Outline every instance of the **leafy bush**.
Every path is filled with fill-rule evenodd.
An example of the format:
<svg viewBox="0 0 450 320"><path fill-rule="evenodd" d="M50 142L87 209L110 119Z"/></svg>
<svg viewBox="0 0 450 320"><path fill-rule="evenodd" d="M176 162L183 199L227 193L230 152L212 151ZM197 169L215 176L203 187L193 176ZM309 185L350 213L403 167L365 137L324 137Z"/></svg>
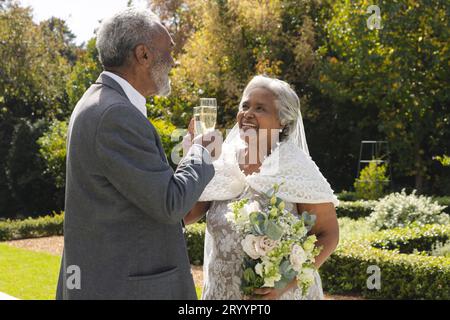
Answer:
<svg viewBox="0 0 450 320"><path fill-rule="evenodd" d="M355 201L359 200L356 194L356 192L348 191L344 190L338 194L337 195L338 199L341 201Z"/></svg>
<svg viewBox="0 0 450 320"><path fill-rule="evenodd" d="M374 208L373 212L368 219L373 226L379 229L387 229L407 226L414 222L418 224L446 224L450 222L450 217L442 212L445 207L438 204L432 200L432 198L424 196L416 196L415 191L408 196L403 188L402 193L393 193L378 201Z"/></svg>
<svg viewBox="0 0 450 320"><path fill-rule="evenodd" d="M450 259L443 257L426 256L418 254L401 254L398 249L391 245L395 242L399 246L408 246L413 243L425 242L430 243L438 239L445 239L450 237L450 226L429 225L421 227L407 228L384 231L342 240L338 248L319 270L324 284L324 289L331 293L359 293L368 298L389 299L450 299ZM381 290L369 290L367 286L368 266L378 266L381 271ZM389 250L378 247L384 243L395 250Z"/></svg>
<svg viewBox="0 0 450 320"><path fill-rule="evenodd" d="M36 216L51 210L59 210L63 205L63 194L59 193L51 176L45 173L46 164L39 153L39 146L37 142L46 129L48 125L46 121L41 120L34 122L22 119L14 126L11 141L11 145L6 155L3 169L6 174L4 179L0 184L6 183L8 191L4 196L10 199L11 207L7 208L0 208L0 215L7 213L9 218L18 218L23 217L23 213L27 213L28 216Z"/></svg>
<svg viewBox="0 0 450 320"><path fill-rule="evenodd" d="M188 252L191 264L196 265L203 265L204 245L206 223L195 223L186 227L186 231L185 236L187 244Z"/></svg>
<svg viewBox="0 0 450 320"><path fill-rule="evenodd" d="M450 258L450 241L446 241L448 242L438 242L435 244L433 246L431 250L431 255L434 256L443 256L449 258Z"/></svg>
<svg viewBox="0 0 450 320"><path fill-rule="evenodd" d="M387 186L389 181L386 175L386 165L379 165L375 162L370 162L368 166L361 170L359 178L355 181L354 185L356 192L356 194L359 199L372 200L377 200L385 194L385 189Z"/></svg>
<svg viewBox="0 0 450 320"><path fill-rule="evenodd" d="M437 202L439 205L447 207L443 211L449 214L450 214L450 197L446 196L448 197L434 197L433 200Z"/></svg>
<svg viewBox="0 0 450 320"><path fill-rule="evenodd" d="M446 241L449 236L449 227L440 225L427 225L421 226L417 224L414 224L407 228L397 228L388 230L384 230L377 233L371 234L368 238L373 247L388 250L398 250L398 252L407 254L412 253L415 251L422 252L427 251L431 251L434 244L440 241Z"/></svg>
<svg viewBox="0 0 450 320"><path fill-rule="evenodd" d="M57 214L55 213L52 215L47 215L47 216L34 219L30 218L23 220L12 220L0 221L0 241L6 241L30 238L34 238L61 235L63 234L63 229L64 213Z"/></svg>
<svg viewBox="0 0 450 320"><path fill-rule="evenodd" d="M179 141L172 141L172 134L176 127L171 123L162 119L150 119L151 123L153 124L159 135L160 136L164 151L168 160L173 164L171 160L171 153L174 147L178 142Z"/></svg>
<svg viewBox="0 0 450 320"><path fill-rule="evenodd" d="M376 201L367 201L362 200L358 201L340 201L340 205L336 208L337 216L340 217L349 217L355 219L368 216L372 213L374 208L376 204Z"/></svg>
<svg viewBox="0 0 450 320"><path fill-rule="evenodd" d="M340 241L350 240L363 237L374 232L375 231L371 225L364 218L356 220L348 217L340 217L338 220L339 224L340 236Z"/></svg>
<svg viewBox="0 0 450 320"><path fill-rule="evenodd" d="M67 122L55 120L41 138L37 139L40 146L40 154L46 162L46 173L50 173L55 178L56 186L62 189L65 185L66 151L67 127Z"/></svg>

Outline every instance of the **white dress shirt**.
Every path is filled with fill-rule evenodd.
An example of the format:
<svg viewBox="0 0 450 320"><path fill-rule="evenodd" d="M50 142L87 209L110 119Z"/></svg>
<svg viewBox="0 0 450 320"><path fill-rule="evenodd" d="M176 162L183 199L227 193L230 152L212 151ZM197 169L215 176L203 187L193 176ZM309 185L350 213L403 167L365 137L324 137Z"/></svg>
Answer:
<svg viewBox="0 0 450 320"><path fill-rule="evenodd" d="M111 72L105 71L101 73L110 77L116 81L122 88L130 101L147 119L147 117L146 98L142 95L127 81L121 77Z"/></svg>

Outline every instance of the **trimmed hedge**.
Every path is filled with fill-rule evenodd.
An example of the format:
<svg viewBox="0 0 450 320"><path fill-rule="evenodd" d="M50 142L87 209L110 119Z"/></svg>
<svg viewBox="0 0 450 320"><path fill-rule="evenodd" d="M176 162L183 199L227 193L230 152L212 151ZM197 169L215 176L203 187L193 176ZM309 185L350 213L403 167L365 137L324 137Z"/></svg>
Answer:
<svg viewBox="0 0 450 320"><path fill-rule="evenodd" d="M367 201L362 200L358 201L340 201L340 205L336 208L336 212L338 217L348 217L354 219L356 219L369 216L372 212L375 205L376 201Z"/></svg>
<svg viewBox="0 0 450 320"><path fill-rule="evenodd" d="M420 254L402 254L401 251L411 251L417 245L419 250L428 250L432 243L450 238L450 226L427 225L422 227L399 228L370 234L361 238L343 241L335 252L323 265L320 272L326 291L332 293L359 293L368 298L387 299L450 299L450 259L445 257L437 257ZM367 268L372 265L377 265L381 271L381 290L368 290L366 281L369 276Z"/></svg>
<svg viewBox="0 0 450 320"><path fill-rule="evenodd" d="M428 251L435 242L450 240L450 226L434 225L426 225L395 229L366 234L346 240L342 240L338 248L320 269L325 291L332 293L357 293L369 298L398 299L450 299L450 258L432 256L428 256L422 252L411 254L415 248L419 251ZM0 221L0 241L59 235L63 235L63 213L35 219ZM186 235L188 251L191 263L195 265L202 265L206 223L199 223L187 226ZM371 265L377 265L381 270L381 290L368 290L366 282L368 277L367 268Z"/></svg>
<svg viewBox="0 0 450 320"><path fill-rule="evenodd" d="M203 265L204 247L205 231L206 227L206 223L196 223L191 225L186 226L186 231L185 236L187 244L188 252L191 264L196 265Z"/></svg>
<svg viewBox="0 0 450 320"><path fill-rule="evenodd" d="M63 229L64 213L59 214L55 213L53 215L37 218L28 218L24 220L12 220L0 221L0 241L6 241L30 238L36 238L49 236L62 235L63 233Z"/></svg>
<svg viewBox="0 0 450 320"><path fill-rule="evenodd" d="M347 201L341 200L340 205L336 208L336 212L338 217L348 217L354 219L358 219L364 217L370 216L373 211L377 201L367 201L363 200L353 201ZM433 199L438 202L439 206L440 204L447 207L442 211L450 215L450 197L442 197Z"/></svg>

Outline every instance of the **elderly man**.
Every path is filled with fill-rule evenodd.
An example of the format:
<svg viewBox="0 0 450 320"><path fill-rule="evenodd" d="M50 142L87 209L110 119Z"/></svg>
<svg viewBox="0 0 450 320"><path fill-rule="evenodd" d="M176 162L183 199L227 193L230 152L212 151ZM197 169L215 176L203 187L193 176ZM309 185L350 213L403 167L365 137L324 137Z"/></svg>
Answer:
<svg viewBox="0 0 450 320"><path fill-rule="evenodd" d="M182 219L196 202L214 174L209 152L205 148L207 138L198 137L175 172L169 166L158 134L147 118L145 97L153 95L167 95L170 91L169 73L174 64L171 53L174 44L169 34L153 13L128 9L103 22L98 32L97 44L100 60L105 70L79 101L71 116L68 135L67 158L67 175L64 230L65 245L57 291L57 299L197 299L182 229Z"/></svg>

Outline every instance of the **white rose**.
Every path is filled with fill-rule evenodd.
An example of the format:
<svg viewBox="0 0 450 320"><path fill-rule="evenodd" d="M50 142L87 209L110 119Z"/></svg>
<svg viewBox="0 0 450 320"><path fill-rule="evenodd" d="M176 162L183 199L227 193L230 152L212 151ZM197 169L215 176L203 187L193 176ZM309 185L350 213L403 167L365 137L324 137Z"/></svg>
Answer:
<svg viewBox="0 0 450 320"><path fill-rule="evenodd" d="M293 245L292 250L290 257L290 261L293 269L297 272L300 272L303 264L305 263L307 259L307 255L306 253L301 246L297 245Z"/></svg>
<svg viewBox="0 0 450 320"><path fill-rule="evenodd" d="M277 274L279 275L277 275L273 277L269 277L263 280L265 281L263 286L266 287L273 287L275 286L275 282L281 280L281 275Z"/></svg>
<svg viewBox="0 0 450 320"><path fill-rule="evenodd" d="M249 234L251 235L247 235L241 242L241 244L245 253L253 259L257 259L261 257L261 255L256 251L255 244L257 241L257 237L253 235Z"/></svg>
<svg viewBox="0 0 450 320"><path fill-rule="evenodd" d="M235 217L233 212L229 211L225 214L225 216L227 221L230 222L235 222Z"/></svg>
<svg viewBox="0 0 450 320"><path fill-rule="evenodd" d="M243 208L241 208L240 213L244 216L248 216L253 212L259 212L260 210L260 206L258 202L257 201L253 201L253 202L245 204Z"/></svg>
<svg viewBox="0 0 450 320"><path fill-rule="evenodd" d="M255 270L256 274L262 277L263 275L263 265L260 263L259 263L255 266Z"/></svg>
<svg viewBox="0 0 450 320"><path fill-rule="evenodd" d="M310 268L306 268L302 270L302 271L297 277L298 280L304 283L313 283L315 279L314 273L314 269Z"/></svg>
<svg viewBox="0 0 450 320"><path fill-rule="evenodd" d="M265 256L272 250L277 246L278 242L271 239L266 236L262 236L264 237L257 237L257 240L255 244L255 249L257 253L261 256Z"/></svg>
<svg viewBox="0 0 450 320"><path fill-rule="evenodd" d="M315 235L311 235L313 236L308 237L304 244L303 245L304 249L309 252L313 251L313 250L315 247L315 242L317 241L317 237L316 239Z"/></svg>
<svg viewBox="0 0 450 320"><path fill-rule="evenodd" d="M240 226L244 226L248 223L250 214L256 211L260 211L259 203L255 201L248 204L246 204L239 210L238 217L235 223Z"/></svg>

